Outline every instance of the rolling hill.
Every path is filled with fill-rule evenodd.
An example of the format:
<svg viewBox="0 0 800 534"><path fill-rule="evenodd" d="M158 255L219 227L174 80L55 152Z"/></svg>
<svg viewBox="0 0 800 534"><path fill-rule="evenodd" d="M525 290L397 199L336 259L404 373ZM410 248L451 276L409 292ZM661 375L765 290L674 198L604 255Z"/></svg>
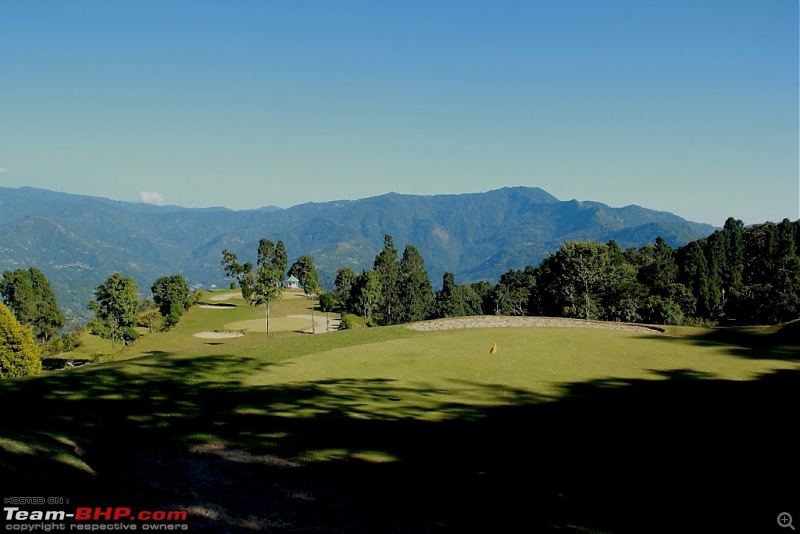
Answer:
<svg viewBox="0 0 800 534"><path fill-rule="evenodd" d="M287 209L271 207L238 211L218 207L198 209L127 202L36 189L0 187L0 270L37 266L48 277L67 316L82 316L93 289L115 271L134 277L146 297L150 286L160 276L181 273L195 286L226 285L220 265L221 251L226 248L238 254L243 261L254 261L258 241L262 238L285 242L290 262L305 253L314 256L324 288L330 288L338 268L348 266L358 271L370 268L386 234L391 234L399 250L411 242L421 251L435 288L439 285L443 271L453 271L459 284L485 279L493 283L508 269L535 265L566 240L617 241L623 248L651 243L659 234L673 247L710 234L715 227L685 220L673 214L634 206L614 208L598 202L562 201L539 188L514 187L473 194L420 196L391 193L364 199L301 204Z"/></svg>

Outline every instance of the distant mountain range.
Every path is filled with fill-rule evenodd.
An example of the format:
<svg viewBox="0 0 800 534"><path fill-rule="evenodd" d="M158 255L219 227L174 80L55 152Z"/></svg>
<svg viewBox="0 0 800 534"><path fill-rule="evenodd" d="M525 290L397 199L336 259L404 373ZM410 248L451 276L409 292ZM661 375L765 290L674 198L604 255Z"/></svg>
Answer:
<svg viewBox="0 0 800 534"><path fill-rule="evenodd" d="M324 288L330 289L338 268L351 267L357 272L371 268L376 254L381 250L384 234L391 234L400 254L407 243L415 245L423 255L435 289L440 286L443 271L453 271L459 284L485 279L493 283L507 270L536 264L567 240L617 241L623 248L643 246L661 235L673 248L714 232L714 226L687 221L671 213L630 206L615 209L599 202L561 201L539 188L514 187L473 194L420 196L391 193L372 198L303 204L286 209L271 207L238 211L221 208L199 209L116 201L31 188L0 188L0 271L35 266L48 277L63 309L70 316L87 316L86 304L93 296L93 289L116 271L135 278L144 298L153 282L162 275L183 274L192 286L228 285L220 266L221 250L228 249L239 255L240 261L255 261L258 241L263 238L285 242L290 263L303 254L313 255Z"/></svg>

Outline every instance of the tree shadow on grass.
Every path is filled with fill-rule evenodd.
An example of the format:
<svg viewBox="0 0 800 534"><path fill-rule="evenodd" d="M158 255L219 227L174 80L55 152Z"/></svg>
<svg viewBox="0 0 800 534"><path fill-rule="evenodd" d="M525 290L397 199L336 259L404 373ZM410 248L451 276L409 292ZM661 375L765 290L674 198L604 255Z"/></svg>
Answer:
<svg viewBox="0 0 800 534"><path fill-rule="evenodd" d="M88 359L69 359L61 358L47 357L42 359L42 367L43 371L49 371L64 370L85 365L91 361Z"/></svg>
<svg viewBox="0 0 800 534"><path fill-rule="evenodd" d="M724 345L728 346L731 354L748 359L770 359L800 362L800 320L771 327L730 327L710 329L700 334L683 336L645 336L649 339L675 343L690 343L702 346L715 346Z"/></svg>
<svg viewBox="0 0 800 534"><path fill-rule="evenodd" d="M484 403L449 402L442 388L403 385L388 379L336 379L243 388L239 381L249 373L270 368L245 357L213 356L193 359L166 356L134 367L117 365L4 384L0 392L6 410L5 431L29 450L5 446L0 459L4 484L15 495L64 495L80 506L123 506L165 510L188 509L192 531L227 532L643 532L721 530L752 525L759 533L777 527L775 517L797 504L796 418L800 371L780 370L749 381L722 380L686 368L659 372L658 380L605 379L564 385L561 395L545 398L525 390L462 382L454 386L472 388Z"/></svg>

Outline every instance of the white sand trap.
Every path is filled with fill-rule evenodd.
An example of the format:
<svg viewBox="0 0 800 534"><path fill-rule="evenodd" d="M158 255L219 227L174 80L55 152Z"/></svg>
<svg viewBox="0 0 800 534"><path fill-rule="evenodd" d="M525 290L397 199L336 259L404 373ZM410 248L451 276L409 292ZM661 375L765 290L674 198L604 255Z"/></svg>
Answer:
<svg viewBox="0 0 800 534"><path fill-rule="evenodd" d="M204 309L225 310L229 309L233 309L237 306L231 305L219 305L201 304L203 305L198 305L198 307Z"/></svg>
<svg viewBox="0 0 800 534"><path fill-rule="evenodd" d="M244 336L244 333L240 332L202 332L194 334L194 337L212 339L219 339L236 338Z"/></svg>

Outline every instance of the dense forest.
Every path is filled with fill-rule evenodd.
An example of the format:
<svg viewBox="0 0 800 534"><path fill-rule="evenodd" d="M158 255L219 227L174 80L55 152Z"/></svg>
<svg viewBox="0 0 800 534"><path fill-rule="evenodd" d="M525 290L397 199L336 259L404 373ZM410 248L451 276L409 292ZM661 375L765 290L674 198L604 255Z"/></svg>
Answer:
<svg viewBox="0 0 800 534"><path fill-rule="evenodd" d="M351 268L341 268L337 274L334 292L346 311L365 317L372 324L390 324L439 317L487 314L560 316L599 320L661 324L773 324L797 318L800 314L800 220L793 222L787 219L777 224L771 222L747 227L739 220L728 218L723 229L673 250L660 236L654 244L624 250L613 241L603 244L590 241L568 241L536 266L506 271L495 286L486 281L458 285L452 272L444 272L441 290L434 292L418 250L408 244L400 258L391 236L385 236L383 250L376 256L373 269L357 275Z"/></svg>

